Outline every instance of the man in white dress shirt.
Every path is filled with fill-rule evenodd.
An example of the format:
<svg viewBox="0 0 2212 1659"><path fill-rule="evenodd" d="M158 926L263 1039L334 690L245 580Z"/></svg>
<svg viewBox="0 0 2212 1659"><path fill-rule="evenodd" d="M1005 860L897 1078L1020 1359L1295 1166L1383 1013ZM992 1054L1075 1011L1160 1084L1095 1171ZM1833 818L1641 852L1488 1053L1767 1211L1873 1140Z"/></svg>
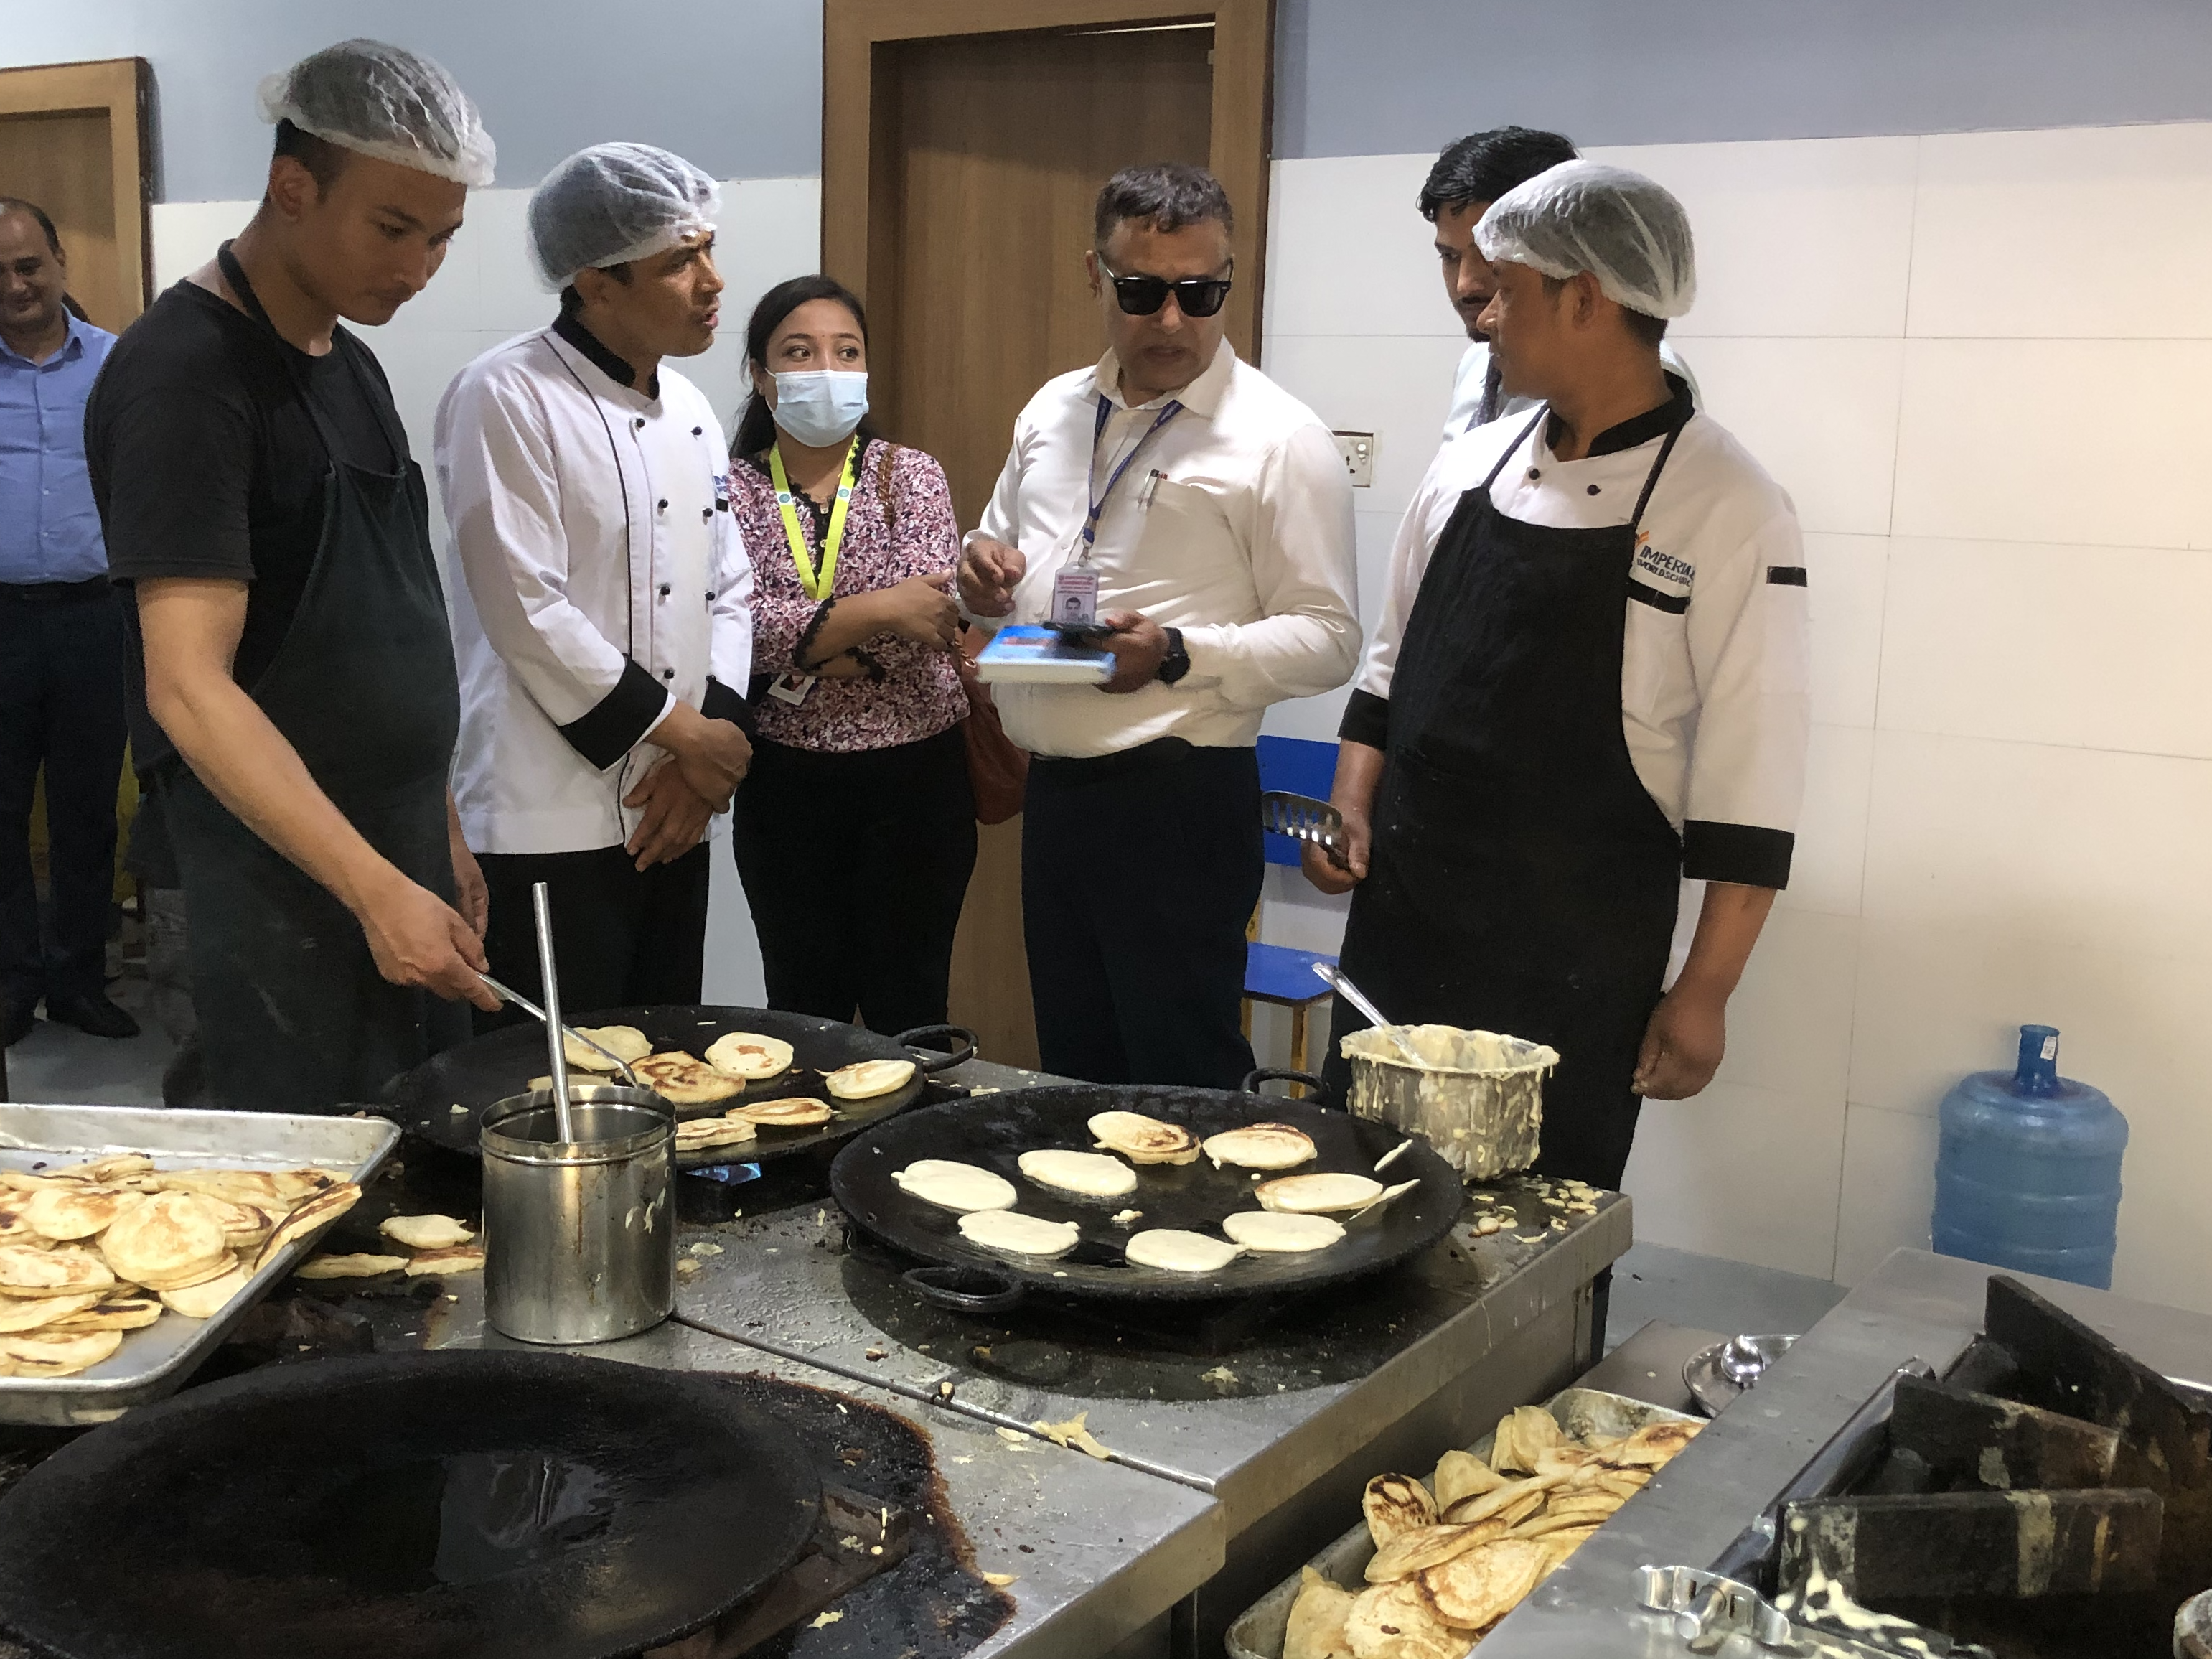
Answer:
<svg viewBox="0 0 2212 1659"><path fill-rule="evenodd" d="M562 295L556 322L488 351L457 376L437 410L434 453L461 584L453 601L464 712L453 790L463 829L483 869L490 902L484 944L493 975L532 997L540 984L530 889L549 882L564 1003L571 1010L699 1001L709 880L708 823L726 808L750 758L743 696L750 673L751 568L728 507L726 446L708 399L663 360L700 354L713 343L721 284L712 258L718 192L711 178L666 151L618 143L593 147L558 165L532 197L528 232L540 276Z"/></svg>
<svg viewBox="0 0 2212 1659"><path fill-rule="evenodd" d="M1577 158L1572 142L1554 132L1510 126L1468 135L1443 149L1431 168L1416 203L1419 212L1434 227L1434 243L1448 295L1470 340L1455 369L1451 399L1443 433L1445 442L1479 425L1534 410L1537 399L1506 392L1478 320L1496 289L1488 262L1474 246L1474 229L1494 200L1555 165ZM1662 341L1659 349L1664 366L1688 383L1694 401L1699 394L1696 378L1669 343Z"/></svg>
<svg viewBox="0 0 2212 1659"><path fill-rule="evenodd" d="M1267 705L1343 684L1358 655L1352 505L1347 475L1327 427L1237 355L1224 339L1220 312L1232 280L1231 204L1204 168L1169 163L1120 173L1100 192L1088 268L1109 347L1099 364L1049 380L1018 417L1012 447L981 528L969 537L958 574L963 611L986 626L1045 622L1072 584L1091 585L1116 671L1104 687L1006 684L994 689L1006 732L1032 755L1022 849L1025 938L1042 1066L1087 1080L1235 1087L1252 1063L1239 1018L1247 922L1259 897L1263 866L1255 741Z"/></svg>
<svg viewBox="0 0 2212 1659"><path fill-rule="evenodd" d="M1562 1058L1546 1090L1540 1171L1612 1188L1620 1182L1642 1098L1682 1099L1710 1082L1724 1051L1725 1006L1790 866L1809 723L1806 573L1797 519L1786 495L1662 364L1659 336L1695 297L1690 225L1678 201L1640 174L1575 161L1499 198L1476 232L1497 289L1482 317L1509 392L1544 400L1534 416L1481 426L1446 445L1407 512L1393 555L1389 593L1344 719L1333 799L1346 818L1346 868L1306 851L1306 872L1323 890L1353 893L1341 964L1395 1018L1498 1030L1553 1046ZM1683 876L1707 883L1694 940L1674 987L1661 995ZM1364 1024L1340 1003L1334 1036ZM1332 1043L1330 1066L1340 1090L1346 1072Z"/></svg>

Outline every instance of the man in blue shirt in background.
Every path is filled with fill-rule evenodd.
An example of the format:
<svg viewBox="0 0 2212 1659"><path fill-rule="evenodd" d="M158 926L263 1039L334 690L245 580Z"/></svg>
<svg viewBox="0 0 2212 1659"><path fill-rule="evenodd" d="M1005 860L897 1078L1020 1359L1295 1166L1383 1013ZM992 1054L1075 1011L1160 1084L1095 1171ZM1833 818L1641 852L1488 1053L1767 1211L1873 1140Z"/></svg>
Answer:
<svg viewBox="0 0 2212 1659"><path fill-rule="evenodd" d="M117 793L125 745L125 623L110 588L105 546L87 472L83 436L84 404L115 337L74 316L65 302L66 259L51 218L33 204L0 196L0 1047L27 1035L42 996L49 1018L111 1039L136 1036L137 1023L105 993L105 949L114 874ZM40 765L45 766L52 904L43 941L28 844L30 816Z"/></svg>

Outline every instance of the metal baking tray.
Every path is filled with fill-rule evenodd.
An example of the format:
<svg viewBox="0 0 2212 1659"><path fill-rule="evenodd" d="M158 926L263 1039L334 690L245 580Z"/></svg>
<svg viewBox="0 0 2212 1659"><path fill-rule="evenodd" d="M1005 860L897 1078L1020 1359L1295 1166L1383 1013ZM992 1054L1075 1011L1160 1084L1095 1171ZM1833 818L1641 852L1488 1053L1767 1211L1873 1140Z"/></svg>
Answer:
<svg viewBox="0 0 2212 1659"><path fill-rule="evenodd" d="M1579 1438L1624 1435L1654 1421L1701 1421L1689 1415L1603 1390L1570 1388L1542 1403L1569 1435ZM1227 1659L1282 1659L1287 1621L1301 1585L1302 1568L1296 1571L1241 1615L1225 1633ZM1356 1590L1364 1585L1364 1574L1376 1551L1367 1525L1361 1520L1306 1564L1340 1585ZM1495 1434L1487 1434L1467 1450L1487 1462ZM1405 1470L1427 1481L1430 1470Z"/></svg>
<svg viewBox="0 0 2212 1659"><path fill-rule="evenodd" d="M0 1103L0 1168L27 1171L117 1152L146 1153L162 1169L218 1165L276 1170L314 1164L365 1185L400 1139L398 1127L380 1118L70 1104ZM103 1363L76 1376L54 1379L0 1377L0 1422L70 1426L100 1424L176 1391L222 1341L231 1324L295 1267L313 1246L313 1238L295 1239L259 1271L218 1315L201 1322L167 1314L156 1324L125 1333L121 1347Z"/></svg>

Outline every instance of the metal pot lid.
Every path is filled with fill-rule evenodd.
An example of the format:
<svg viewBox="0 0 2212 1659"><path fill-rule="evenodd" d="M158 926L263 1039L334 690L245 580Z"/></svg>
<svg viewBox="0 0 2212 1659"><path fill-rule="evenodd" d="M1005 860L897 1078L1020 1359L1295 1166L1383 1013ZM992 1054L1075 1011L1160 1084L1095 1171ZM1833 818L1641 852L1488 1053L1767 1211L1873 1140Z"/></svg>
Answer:
<svg viewBox="0 0 2212 1659"><path fill-rule="evenodd" d="M831 1195L862 1231L894 1251L939 1267L971 1269L1045 1298L1186 1303L1265 1294L1291 1295L1349 1281L1397 1266L1442 1241L1461 1213L1465 1196L1459 1176L1427 1144L1417 1140L1375 1178L1388 1183L1418 1181L1418 1188L1356 1221L1341 1213L1348 1236L1322 1249L1300 1254L1248 1253L1215 1273L1185 1273L1128 1265L1121 1248L1133 1231L1166 1228L1214 1233L1230 1212L1257 1208L1250 1171L1210 1163L1138 1167L1138 1189L1124 1199L1091 1200L1039 1185L1021 1175L1017 1160L1024 1151L1093 1148L1088 1118L1104 1110L1130 1110L1185 1127L1200 1137L1266 1121L1300 1128L1316 1141L1317 1158L1279 1175L1337 1171L1365 1174L1406 1139L1389 1126L1297 1101L1237 1092L1160 1086L1046 1085L917 1109L871 1130L841 1151L830 1170ZM1013 1182L1018 1212L1048 1221L1076 1221L1082 1240L1072 1253L1057 1258L1027 1258L990 1252L962 1237L955 1213L914 1198L892 1182L892 1173L922 1158L971 1162ZM1127 1209L1142 1212L1133 1223L1118 1226L1111 1218Z"/></svg>
<svg viewBox="0 0 2212 1659"><path fill-rule="evenodd" d="M818 1477L800 1443L710 1381L610 1362L536 1353L468 1352L336 1359L270 1368L198 1389L91 1432L44 1462L0 1500L0 1624L56 1659L115 1659L159 1653L166 1659L609 1659L676 1640L704 1626L783 1571L810 1537L819 1506Z"/></svg>

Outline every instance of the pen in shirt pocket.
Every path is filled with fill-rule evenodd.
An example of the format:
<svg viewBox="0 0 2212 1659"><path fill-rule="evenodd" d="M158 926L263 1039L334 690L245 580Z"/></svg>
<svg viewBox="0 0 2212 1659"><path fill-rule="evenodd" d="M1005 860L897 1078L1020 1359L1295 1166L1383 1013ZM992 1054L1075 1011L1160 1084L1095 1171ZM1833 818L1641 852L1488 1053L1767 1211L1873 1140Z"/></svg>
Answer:
<svg viewBox="0 0 2212 1659"><path fill-rule="evenodd" d="M1166 475L1158 469L1151 469L1138 497L1138 505L1147 509L1151 506L1159 483L1165 479Z"/></svg>

